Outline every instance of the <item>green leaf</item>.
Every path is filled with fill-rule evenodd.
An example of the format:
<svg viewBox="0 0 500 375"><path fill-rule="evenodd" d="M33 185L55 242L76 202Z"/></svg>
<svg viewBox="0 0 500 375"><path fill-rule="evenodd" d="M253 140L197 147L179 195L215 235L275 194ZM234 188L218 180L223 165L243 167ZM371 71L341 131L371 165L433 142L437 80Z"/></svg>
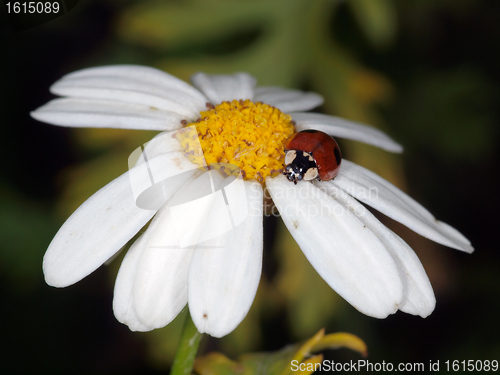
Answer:
<svg viewBox="0 0 500 375"><path fill-rule="evenodd" d="M357 19L361 29L363 30L367 38L377 47L384 47L391 43L395 37L397 29L395 8L391 0L351 0L347 2L351 7L355 16Z"/></svg>
<svg viewBox="0 0 500 375"><path fill-rule="evenodd" d="M292 362L298 365L303 364L304 368L314 368L314 363L320 363L323 359L322 355L313 355L310 353L328 349L337 349L343 347L354 350L365 356L367 352L366 345L362 340L352 334L344 333L340 333L324 335L324 330L322 330L304 343L300 344L289 345L281 350L274 352L245 354L237 361L233 361L221 354L216 352L210 353L197 359L195 365L195 370L197 374L202 375L289 375L296 373L292 368ZM302 374L315 372L306 370Z"/></svg>

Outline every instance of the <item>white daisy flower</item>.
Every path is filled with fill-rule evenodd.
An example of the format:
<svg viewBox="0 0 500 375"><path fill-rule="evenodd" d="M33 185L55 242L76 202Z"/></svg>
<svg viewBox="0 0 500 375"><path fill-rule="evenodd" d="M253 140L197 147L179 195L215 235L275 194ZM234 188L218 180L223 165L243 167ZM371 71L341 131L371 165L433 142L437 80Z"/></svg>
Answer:
<svg viewBox="0 0 500 375"><path fill-rule="evenodd" d="M62 95L31 113L35 119L60 126L138 129L171 132L194 125L199 137L183 137L181 130L174 139L162 133L146 146L149 174L155 168L166 176L180 175L161 187L162 203L148 209L141 206L131 186L131 174L146 166L145 156L139 159L137 166L102 188L79 207L57 232L44 257L43 267L46 283L56 287L65 287L77 282L99 267L121 249L152 219L146 231L132 244L123 261L116 280L113 307L116 318L136 331L146 331L165 326L188 304L193 321L200 332L220 337L229 333L244 319L254 299L261 275L263 240L263 206L264 188L268 191L285 224L314 268L331 287L358 310L371 317L384 318L398 310L425 317L434 310L435 298L429 280L416 254L403 240L379 222L360 202L370 206L435 242L470 253L474 250L466 238L450 226L437 220L424 208L400 190L375 174L344 159L337 177L329 181L314 180L291 183L280 171L283 165L285 140L296 131L315 129L331 135L360 141L394 152L401 152L402 147L377 129L331 116L301 112L317 107L323 100L319 95L274 87L255 87L256 80L244 72L227 76L198 73L192 77L193 87L166 73L152 68L123 65L87 69L67 75L50 87L53 94ZM244 177L236 180L223 172L200 170L200 156L193 152L192 142L200 142L206 164L234 163ZM191 198L208 182L216 192L203 204ZM230 208L234 230L217 231L229 219L216 203L223 199ZM245 196L232 195L229 183L240 180ZM183 227L190 230L187 242L182 242ZM173 211L181 203L188 204L189 209Z"/></svg>

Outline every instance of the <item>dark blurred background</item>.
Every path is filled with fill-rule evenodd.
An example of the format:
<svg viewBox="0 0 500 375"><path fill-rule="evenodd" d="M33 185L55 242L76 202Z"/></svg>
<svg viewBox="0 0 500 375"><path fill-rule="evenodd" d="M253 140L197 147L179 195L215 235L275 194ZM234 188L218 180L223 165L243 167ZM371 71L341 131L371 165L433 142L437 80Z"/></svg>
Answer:
<svg viewBox="0 0 500 375"><path fill-rule="evenodd" d="M128 154L152 137L152 132L93 129L68 129L37 123L28 113L51 99L49 86L63 75L77 69L106 64L141 64L158 67L187 80L196 71L227 73L249 70L262 85L279 85L321 92L326 101L319 111L368 123L384 130L406 147L403 155L391 155L368 146L342 141L344 155L384 176L418 200L438 218L452 225L468 237L477 251L470 255L434 244L386 218L380 217L415 249L429 275L437 297L436 311L426 319L398 313L382 321L366 317L344 302L318 277L277 218L267 218L263 276L257 297L246 320L223 340L205 339L200 354L217 349L232 358L249 351L278 350L288 343L306 340L324 326L328 332L345 331L358 335L367 342L371 361L392 363L441 361L441 373L446 360L500 360L500 258L497 229L500 224L498 149L500 117L499 88L500 2L483 0L345 0L289 0L93 1L79 1L61 17L18 32L1 3L0 80L0 299L0 373L166 373L179 338L183 315L166 328L148 333L133 333L114 319L111 306L114 280L121 259L103 267L75 285L61 290L45 285L41 268L43 254L56 231L73 210L94 192L126 170ZM325 353L335 360L358 357L341 351Z"/></svg>

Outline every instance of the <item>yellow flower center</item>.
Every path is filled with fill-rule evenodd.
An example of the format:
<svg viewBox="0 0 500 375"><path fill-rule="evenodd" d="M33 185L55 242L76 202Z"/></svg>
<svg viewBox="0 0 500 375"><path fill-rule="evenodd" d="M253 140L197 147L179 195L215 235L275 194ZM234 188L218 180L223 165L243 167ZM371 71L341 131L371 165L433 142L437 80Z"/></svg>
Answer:
<svg viewBox="0 0 500 375"><path fill-rule="evenodd" d="M260 102L254 103L249 100L234 100L230 102L224 102L214 107L207 104L208 110L200 113L200 118L196 123L184 124L186 127L195 125L203 153L199 152L193 152L196 137L192 134L187 134L179 132L177 137L186 152L186 156L194 163L203 165L203 155L207 165L214 165L224 163L232 164L239 167L244 179L254 179L263 184L267 176L276 176L283 167L284 157L284 146L286 139L294 133L294 124L289 115L282 113L279 109Z"/></svg>

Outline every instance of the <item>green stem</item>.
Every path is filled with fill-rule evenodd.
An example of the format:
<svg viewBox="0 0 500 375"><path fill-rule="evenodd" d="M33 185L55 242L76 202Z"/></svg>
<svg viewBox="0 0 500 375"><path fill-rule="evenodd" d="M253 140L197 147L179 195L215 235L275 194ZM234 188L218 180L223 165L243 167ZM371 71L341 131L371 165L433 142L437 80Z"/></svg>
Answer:
<svg viewBox="0 0 500 375"><path fill-rule="evenodd" d="M189 311L187 311L187 315L185 320L181 338L174 360L170 374L171 375L191 375L194 363L194 362L202 336L198 331L191 318Z"/></svg>

